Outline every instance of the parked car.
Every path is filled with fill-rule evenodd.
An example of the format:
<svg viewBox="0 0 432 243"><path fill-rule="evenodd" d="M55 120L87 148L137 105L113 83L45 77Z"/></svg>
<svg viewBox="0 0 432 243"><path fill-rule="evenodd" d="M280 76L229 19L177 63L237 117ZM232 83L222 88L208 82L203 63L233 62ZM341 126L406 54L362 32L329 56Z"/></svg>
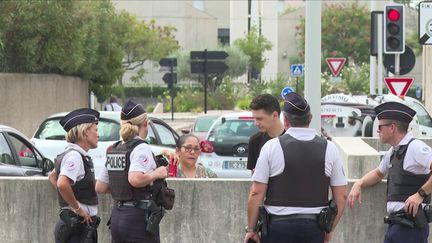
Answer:
<svg viewBox="0 0 432 243"><path fill-rule="evenodd" d="M220 113L219 115L215 114L205 114L197 116L191 129L182 129L182 133L185 134L192 134L198 137L199 141L203 140L207 134L211 126L218 117L220 117Z"/></svg>
<svg viewBox="0 0 432 243"><path fill-rule="evenodd" d="M67 113L63 111L63 113L54 114L43 121L31 139L40 150L49 158L53 161L58 154L62 153L67 145L65 138L65 132L59 122ZM106 161L106 149L115 142L120 140L119 132L120 126L120 112L112 111L101 111L98 126L99 139L98 148L89 150L89 154L92 158L94 163L96 177L98 176L101 169L104 165ZM148 133L146 140L152 149L154 154L160 154L163 149L174 151L179 136L170 126L160 119L152 117L150 119Z"/></svg>
<svg viewBox="0 0 432 243"><path fill-rule="evenodd" d="M49 171L53 169L53 162L44 156L31 142L24 134L11 127L0 125L0 176L27 176L46 175Z"/></svg>
<svg viewBox="0 0 432 243"><path fill-rule="evenodd" d="M248 143L250 136L259 131L255 124L255 122L251 112L241 112L239 113L233 113L220 116L212 125L204 140L200 141L201 153L198 161L215 172L220 178L251 178L251 172L246 169L248 150Z"/></svg>

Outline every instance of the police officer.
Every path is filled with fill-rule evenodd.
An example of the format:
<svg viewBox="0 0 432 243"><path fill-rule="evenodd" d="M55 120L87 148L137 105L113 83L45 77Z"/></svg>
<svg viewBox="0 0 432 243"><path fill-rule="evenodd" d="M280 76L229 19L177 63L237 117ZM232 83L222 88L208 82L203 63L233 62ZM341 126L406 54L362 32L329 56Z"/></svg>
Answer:
<svg viewBox="0 0 432 243"><path fill-rule="evenodd" d="M294 242L321 243L330 240L331 234L326 234L323 229L319 227L317 220L318 215L328 203L328 190L330 185L333 197L337 204L338 212L332 228L336 225L344 209L346 195L346 179L344 175L341 158L335 145L317 135L315 130L308 127L312 118L309 105L303 97L296 93L290 93L286 98L283 110L286 130L286 134L270 140L262 147L256 166L248 202L248 221L244 242L247 243L251 239L257 242L271 243L284 242ZM269 215L269 219L266 236L259 236L255 227L257 222L259 207L264 202L265 208Z"/></svg>
<svg viewBox="0 0 432 243"><path fill-rule="evenodd" d="M255 124L260 131L250 137L248 147L248 152L247 169L254 171L258 159L259 153L262 147L266 142L272 138L277 137L284 134L285 132L284 126L280 120L280 115L281 111L279 102L278 102L277 98L270 94L262 94L255 97L251 102L249 107L255 120Z"/></svg>
<svg viewBox="0 0 432 243"><path fill-rule="evenodd" d="M86 108L82 108L71 112L61 119L60 123L66 132L66 139L68 143L65 152L57 156L55 160L55 169L50 175L50 180L58 190L58 197L60 206L62 210L60 215L67 215L67 218L61 218L57 223L55 229L55 240L57 243L62 242L83 242L83 239L87 237L86 225L90 225L96 221L97 207L98 201L95 189L95 180L93 164L90 157L87 154L88 151L97 147L99 137L97 127L99 116L99 112ZM94 227L92 235L90 235L91 240L85 242L97 242L97 233ZM83 221L85 224L71 224L70 220L74 218L78 219L74 222Z"/></svg>
<svg viewBox="0 0 432 243"><path fill-rule="evenodd" d="M148 220L152 204L151 186L154 181L168 177L167 167L163 166L158 167L150 147L143 140L147 136L149 119L142 105L129 100L122 109L121 114L121 124L120 133L122 140L112 145L107 151L107 161L96 183L96 192L101 193L110 192L115 202L112 210L111 223L111 234L113 243L130 242L160 242L159 229L157 225L157 232L151 233L146 230Z"/></svg>
<svg viewBox="0 0 432 243"><path fill-rule="evenodd" d="M387 207L388 217L396 221L390 220L384 242L387 243L407 242L426 243L429 233L429 227L426 221L424 224L413 223L413 221L419 222L419 219L424 216L421 203L430 203L430 194L432 191L432 181L430 178L432 158L432 151L430 147L420 140L414 139L412 133L408 132L409 124L416 113L413 109L403 104L396 102L387 102L375 107L375 110L379 124L378 129L379 136L382 143L387 143L392 146L386 153L377 168L369 172L353 185L348 197L348 201L350 208L354 207L355 201L361 202L361 189L377 184L387 175Z"/></svg>

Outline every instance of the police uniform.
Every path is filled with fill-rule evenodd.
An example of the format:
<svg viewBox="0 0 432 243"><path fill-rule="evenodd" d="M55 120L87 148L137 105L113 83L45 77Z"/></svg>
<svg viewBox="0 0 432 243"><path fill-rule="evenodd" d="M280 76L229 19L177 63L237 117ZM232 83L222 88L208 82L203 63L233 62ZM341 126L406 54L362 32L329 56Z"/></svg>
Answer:
<svg viewBox="0 0 432 243"><path fill-rule="evenodd" d="M384 156L378 168L384 176L388 176L387 185L387 211L389 215L397 214L401 212L404 213L405 201L408 197L416 193L426 182L430 178L432 158L432 149L422 141L414 138L412 133L408 132L398 145L389 149ZM429 234L429 225L420 228L416 227L412 229L398 224L394 224L390 223L385 236L385 242L415 242L417 243L426 242ZM383 119L400 121L409 124L416 112L410 108L398 102L386 102L376 107L375 111L379 120ZM424 199L423 204L430 203L430 196ZM417 213L424 213L421 210Z"/></svg>
<svg viewBox="0 0 432 243"><path fill-rule="evenodd" d="M151 234L146 231L147 221L149 214L148 204L151 198L151 190L150 185L140 188L133 187L128 181L128 173L135 172L149 173L157 168L157 166L151 148L138 136L128 141L120 141L116 143L107 150L107 161L98 178L99 181L109 184L110 191L115 202L112 210L111 223L112 243L129 242L160 242L158 229L156 234ZM125 105L120 116L122 120L129 120L145 112L141 105L137 104L132 101L128 101Z"/></svg>
<svg viewBox="0 0 432 243"><path fill-rule="evenodd" d="M90 216L94 219L97 214L97 207L98 201L95 189L95 180L93 164L91 159L88 155L86 151L82 149L79 145L69 142L64 152L56 157L55 162L55 172L60 176L62 175L68 177L72 182L71 186L75 197L78 202L81 209L89 213ZM84 123L97 123L99 118L99 112L91 109L83 108L71 112L64 117L60 122L66 132L78 125ZM83 225L74 229L73 233L67 242L80 242L84 229ZM64 232L65 223L61 218L57 223L55 229L55 234L56 242L60 242L58 236ZM59 204L62 210L70 210L69 206L59 193L58 194Z"/></svg>
<svg viewBox="0 0 432 243"><path fill-rule="evenodd" d="M284 242L288 239L292 242L324 242L324 231L318 227L317 217L320 212L328 203L328 186L343 186L347 184L338 150L334 144L316 135L316 131L310 128L296 127L290 127L284 135L270 140L262 147L252 179L253 181L268 184L264 205L270 216L270 222L268 226L268 235L262 238L262 242ZM297 115L309 114L310 108L306 101L296 93L291 93L285 102L284 112Z"/></svg>

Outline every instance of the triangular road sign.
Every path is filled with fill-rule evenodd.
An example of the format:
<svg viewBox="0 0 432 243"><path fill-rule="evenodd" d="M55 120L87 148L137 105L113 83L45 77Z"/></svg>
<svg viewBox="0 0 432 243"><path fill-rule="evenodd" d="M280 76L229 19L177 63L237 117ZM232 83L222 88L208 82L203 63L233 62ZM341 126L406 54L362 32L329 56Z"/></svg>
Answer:
<svg viewBox="0 0 432 243"><path fill-rule="evenodd" d="M339 74L343 66L346 61L346 58L326 58L326 61L331 70L332 73L334 77L337 77Z"/></svg>
<svg viewBox="0 0 432 243"><path fill-rule="evenodd" d="M411 77L388 77L383 79L385 80L387 87L388 87L390 92L396 96L403 97L405 96L409 89L413 81L413 78Z"/></svg>

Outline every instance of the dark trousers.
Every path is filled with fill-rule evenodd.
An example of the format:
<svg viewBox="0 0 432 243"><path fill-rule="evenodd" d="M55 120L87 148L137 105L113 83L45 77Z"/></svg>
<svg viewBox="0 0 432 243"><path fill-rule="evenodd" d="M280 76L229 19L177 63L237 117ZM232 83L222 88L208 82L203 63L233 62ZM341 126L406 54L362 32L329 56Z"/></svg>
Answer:
<svg viewBox="0 0 432 243"><path fill-rule="evenodd" d="M426 227L420 228L409 228L396 224L390 224L385 235L384 243L426 243L429 241L427 240L429 233L429 225L424 226Z"/></svg>
<svg viewBox="0 0 432 243"><path fill-rule="evenodd" d="M119 206L121 207L114 206L112 211L111 222L111 229L112 243L160 243L159 230L156 235L152 235L146 231L146 227L147 223L146 218L147 211L145 210L133 207L129 207Z"/></svg>
<svg viewBox="0 0 432 243"><path fill-rule="evenodd" d="M317 220L305 219L291 219L287 220L276 221L270 222L268 226L268 235L262 238L261 242L264 243L324 243L324 232L319 226Z"/></svg>

